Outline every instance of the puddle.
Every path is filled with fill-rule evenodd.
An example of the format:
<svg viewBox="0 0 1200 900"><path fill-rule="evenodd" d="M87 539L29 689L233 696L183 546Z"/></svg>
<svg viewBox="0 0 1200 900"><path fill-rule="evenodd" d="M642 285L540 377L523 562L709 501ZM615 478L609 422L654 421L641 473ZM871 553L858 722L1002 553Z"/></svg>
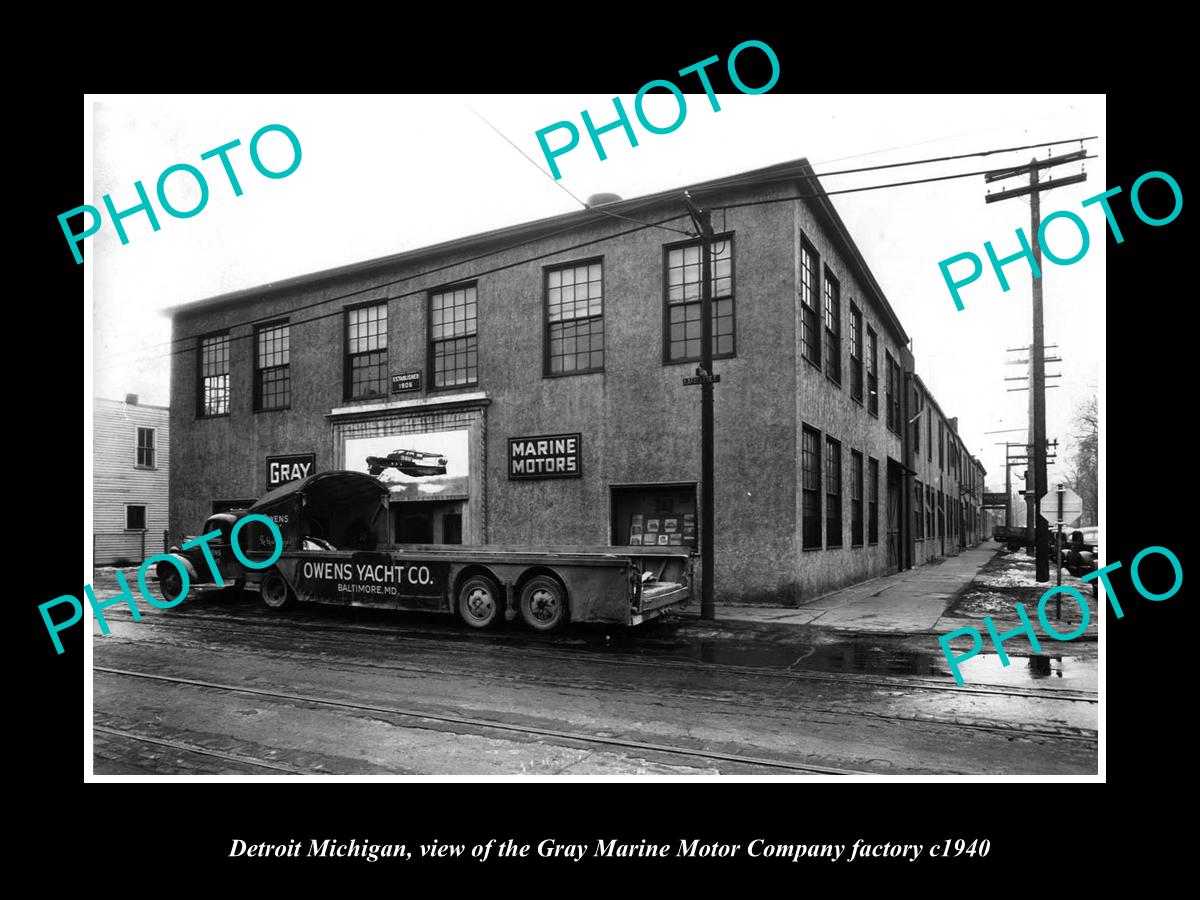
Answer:
<svg viewBox="0 0 1200 900"><path fill-rule="evenodd" d="M1036 685L1045 688L1096 691L1098 672L1096 659L1071 656L1041 656L1017 657L1010 654L1008 667L1002 666L996 654L981 654L960 664L960 672L966 684L1012 685L1021 686ZM944 657L938 657L940 664L939 671L951 678Z"/></svg>

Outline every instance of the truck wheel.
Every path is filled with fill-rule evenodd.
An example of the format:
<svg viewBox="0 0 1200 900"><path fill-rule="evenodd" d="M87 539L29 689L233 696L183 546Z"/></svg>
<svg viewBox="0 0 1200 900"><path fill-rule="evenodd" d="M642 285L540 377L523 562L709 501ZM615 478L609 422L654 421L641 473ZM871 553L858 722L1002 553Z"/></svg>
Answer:
<svg viewBox="0 0 1200 900"><path fill-rule="evenodd" d="M296 602L296 596L283 577L277 569L273 569L263 577L260 586L260 595L265 604L274 609L281 610L293 607Z"/></svg>
<svg viewBox="0 0 1200 900"><path fill-rule="evenodd" d="M568 619L568 612L566 592L558 581L546 575L537 575L526 582L521 591L519 608L522 619L533 630L541 632L550 632L561 628Z"/></svg>
<svg viewBox="0 0 1200 900"><path fill-rule="evenodd" d="M470 627L480 629L491 627L501 620L502 602L500 592L496 584L491 578L481 575L473 575L462 582L457 593L457 607L460 618Z"/></svg>
<svg viewBox="0 0 1200 900"><path fill-rule="evenodd" d="M182 579L179 569L173 564L166 562L160 562L156 567L158 578L159 593L164 602L176 602L181 599L182 587Z"/></svg>

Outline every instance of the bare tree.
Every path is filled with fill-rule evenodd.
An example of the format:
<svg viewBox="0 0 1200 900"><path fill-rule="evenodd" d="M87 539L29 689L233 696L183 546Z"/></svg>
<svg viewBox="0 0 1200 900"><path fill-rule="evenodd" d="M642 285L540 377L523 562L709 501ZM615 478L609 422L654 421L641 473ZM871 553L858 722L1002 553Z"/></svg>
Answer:
<svg viewBox="0 0 1200 900"><path fill-rule="evenodd" d="M1093 393L1076 407L1074 421L1074 433L1075 448L1071 460L1071 469L1068 476L1069 486L1082 498L1084 510L1083 524L1096 524L1098 514L1098 423L1097 396Z"/></svg>

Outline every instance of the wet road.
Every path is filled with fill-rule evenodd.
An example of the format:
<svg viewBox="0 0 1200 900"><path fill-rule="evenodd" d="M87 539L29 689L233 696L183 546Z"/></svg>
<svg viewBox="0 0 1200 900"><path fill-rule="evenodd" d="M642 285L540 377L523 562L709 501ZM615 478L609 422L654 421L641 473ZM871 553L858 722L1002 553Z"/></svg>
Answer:
<svg viewBox="0 0 1200 900"><path fill-rule="evenodd" d="M692 774L1095 774L1097 761L1095 660L1082 644L1067 658L1016 659L1007 669L984 655L963 667L967 685L955 687L933 637L852 639L816 629L749 628L679 619L625 631L578 627L562 636L535 635L512 626L487 635L469 631L450 617L314 606L284 613L267 610L252 594L236 603L231 591L195 595L175 610L149 610L140 623L110 607L111 636L93 638L95 774L687 775Z"/></svg>

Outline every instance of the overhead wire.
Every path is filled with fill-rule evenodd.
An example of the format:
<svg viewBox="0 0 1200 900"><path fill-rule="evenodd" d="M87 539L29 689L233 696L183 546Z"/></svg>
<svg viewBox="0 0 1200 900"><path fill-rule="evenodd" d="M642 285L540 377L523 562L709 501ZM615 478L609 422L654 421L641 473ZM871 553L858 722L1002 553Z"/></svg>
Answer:
<svg viewBox="0 0 1200 900"><path fill-rule="evenodd" d="M289 313L300 312L418 279L504 253L577 229L579 222L470 257L290 308ZM460 281L476 278L621 237L650 228L659 228L670 222L689 217L686 212L649 222L644 222L604 211L584 204L585 208L634 223L634 227L481 271L453 280ZM928 178L833 190L739 203L712 206L709 210L726 212L730 210L843 194L943 181L986 174L994 169L988 169ZM849 169L828 173L814 173L809 166L795 165L800 178L821 178L989 155L1095 139L1086 137L981 151L964 154ZM132 360L123 360L96 368L101 370L147 362L193 351L195 335L116 352L112 355L137 353L186 342L189 346ZM737 185L751 179L743 175L705 183L705 193ZM332 312L288 323L300 325L343 314L344 309L340 307ZM230 325L229 329L269 321L278 315L256 317ZM431 286L381 298L389 300L426 294ZM229 337L230 341L252 339L252 334ZM696 238L693 233L670 227L665 229ZM1082 159L1095 159L1096 155L1088 155ZM574 197L564 184L561 188Z"/></svg>

